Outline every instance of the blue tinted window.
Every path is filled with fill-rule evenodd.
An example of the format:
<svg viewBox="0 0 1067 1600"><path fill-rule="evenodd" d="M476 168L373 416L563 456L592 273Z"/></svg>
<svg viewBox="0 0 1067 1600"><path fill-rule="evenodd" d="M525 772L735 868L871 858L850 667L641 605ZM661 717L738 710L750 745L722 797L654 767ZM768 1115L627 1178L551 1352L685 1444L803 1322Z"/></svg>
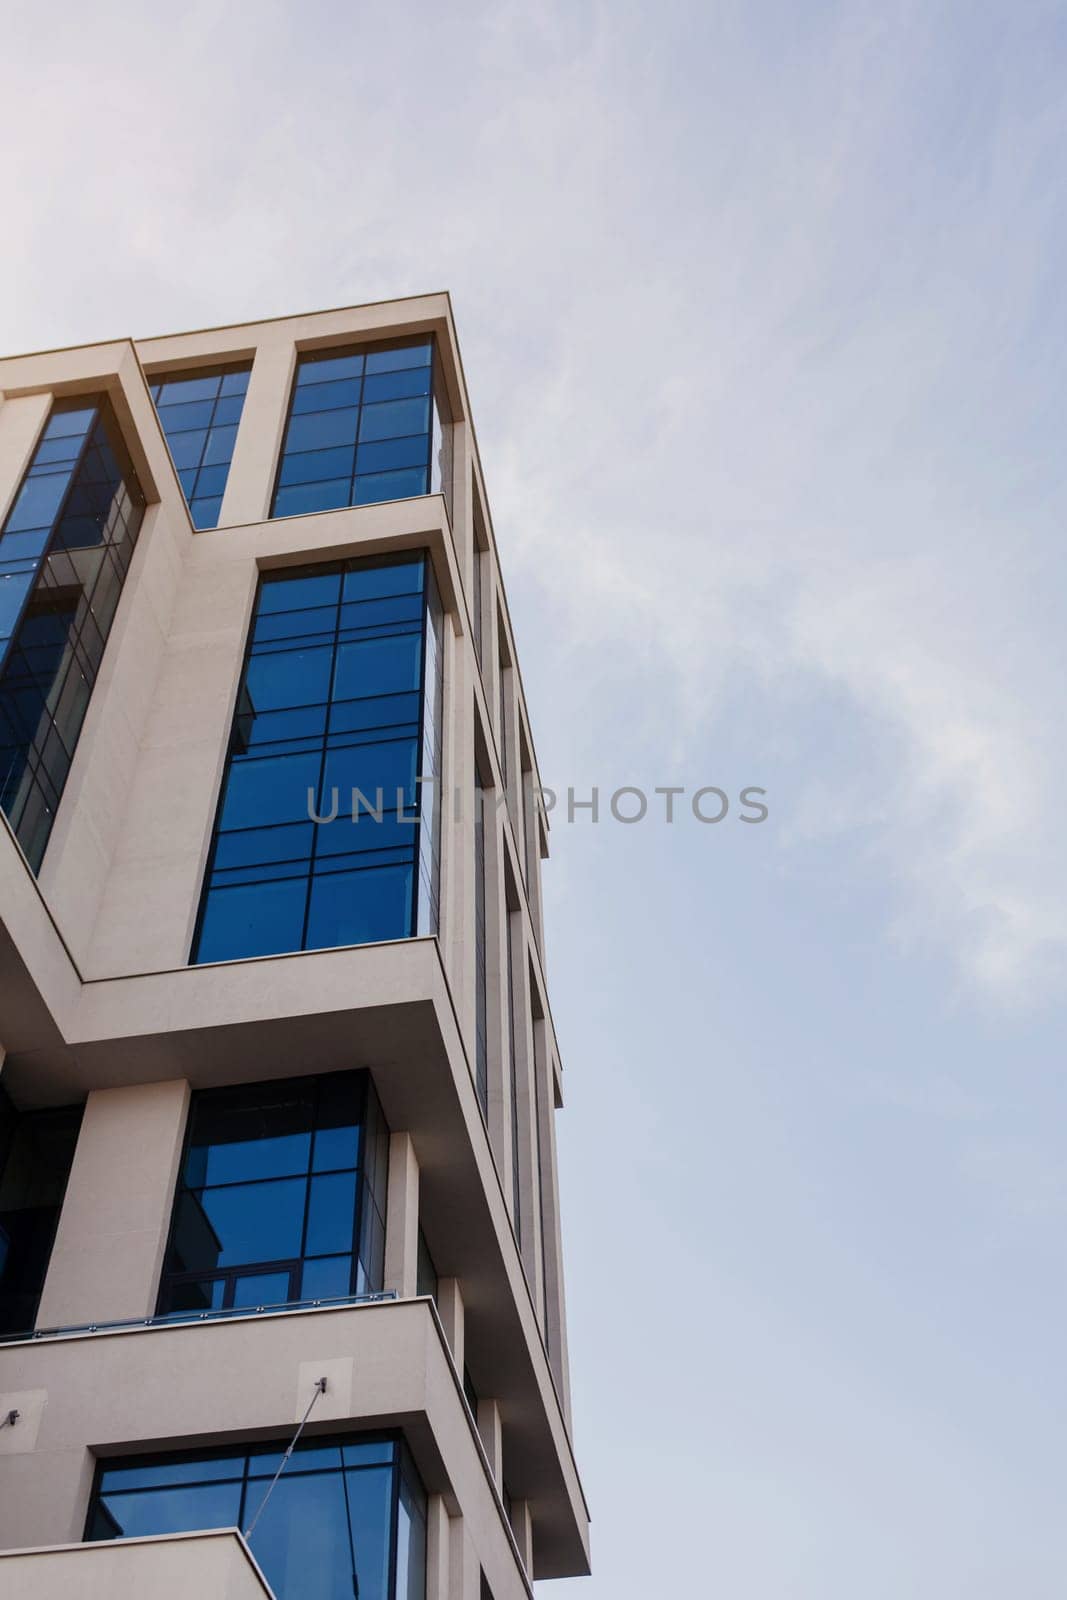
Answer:
<svg viewBox="0 0 1067 1600"><path fill-rule="evenodd" d="M308 1260L304 1266L302 1295L305 1300L345 1297L350 1293L352 1258L348 1256L335 1256Z"/></svg>
<svg viewBox="0 0 1067 1600"><path fill-rule="evenodd" d="M356 478L356 503L362 505L409 497L424 491L417 487L424 480L420 471L407 470L375 474Z"/></svg>
<svg viewBox="0 0 1067 1600"><path fill-rule="evenodd" d="M356 453L357 470L361 473L373 473L400 468L421 467L425 451L425 442L421 435L413 437L386 440L376 443L360 444Z"/></svg>
<svg viewBox="0 0 1067 1600"><path fill-rule="evenodd" d="M364 356L352 353L344 355L325 356L313 354L303 355L298 364L296 383L298 387L305 384L315 384L359 377L364 369Z"/></svg>
<svg viewBox="0 0 1067 1600"><path fill-rule="evenodd" d="M266 956L300 948L303 935L306 889L303 878L242 884L217 882L207 895L203 909L198 946L200 961L227 960L236 947L246 956Z"/></svg>
<svg viewBox="0 0 1067 1600"><path fill-rule="evenodd" d="M426 394L430 393L430 367L386 373L366 377L363 388L363 400L368 403Z"/></svg>
<svg viewBox="0 0 1067 1600"><path fill-rule="evenodd" d="M275 495L273 515L277 517L304 514L344 507L349 504L350 484L347 476L323 482L302 483L285 487L279 487Z"/></svg>
<svg viewBox="0 0 1067 1600"><path fill-rule="evenodd" d="M356 353L305 354L299 358L271 515L286 516L430 493L434 445L442 439L440 424L433 401L433 341L424 339Z"/></svg>
<svg viewBox="0 0 1067 1600"><path fill-rule="evenodd" d="M171 1461L135 1463L122 1467L107 1467L101 1475L108 1491L142 1490L168 1486L241 1478L244 1470L244 1456L240 1453L236 1455L210 1458L186 1457Z"/></svg>
<svg viewBox="0 0 1067 1600"><path fill-rule="evenodd" d="M424 821L437 831L431 785L416 782L439 771L440 603L425 557L418 556L343 563L262 577L233 728L193 958L205 962L406 937L435 927L435 910L419 911L437 876L436 849L426 841Z"/></svg>
<svg viewBox="0 0 1067 1600"><path fill-rule="evenodd" d="M33 870L39 867L72 760L140 526L145 502L107 400L55 404L0 536L0 803ZM88 550L94 554L74 564L67 552Z"/></svg>
<svg viewBox="0 0 1067 1600"><path fill-rule="evenodd" d="M340 477L349 477L353 471L354 447L350 444L345 446L310 450L287 457L282 466L279 481L283 486L332 481Z"/></svg>
<svg viewBox="0 0 1067 1600"><path fill-rule="evenodd" d="M405 368L426 367L431 364L432 340L413 341L385 349L368 352L365 370L368 375Z"/></svg>
<svg viewBox="0 0 1067 1600"><path fill-rule="evenodd" d="M429 398L415 398L388 401L364 406L361 413L359 435L361 441L390 439L425 432L429 423Z"/></svg>
<svg viewBox="0 0 1067 1600"><path fill-rule="evenodd" d="M311 1181L307 1215L306 1254L316 1256L351 1250L353 1245L356 1198L356 1173L352 1172L333 1173L315 1178Z"/></svg>
<svg viewBox="0 0 1067 1600"><path fill-rule="evenodd" d="M323 948L390 939L398 921L410 915L412 892L412 865L406 863L382 866L367 864L351 872L323 873L313 881L309 913L308 936L315 946Z"/></svg>
<svg viewBox="0 0 1067 1600"><path fill-rule="evenodd" d="M252 1550L278 1600L383 1600L420 1600L425 1591L426 1497L406 1447L397 1439L383 1438L358 1443L299 1441L267 1501L266 1489L282 1461L281 1451L268 1444L233 1458L191 1454L158 1463L151 1458L104 1465L99 1472L90 1508L88 1541L185 1532L214 1527L255 1527L249 1538Z"/></svg>
<svg viewBox="0 0 1067 1600"><path fill-rule="evenodd" d="M177 374L150 380L151 393L187 501L194 526L202 529L216 526L230 466L250 371L247 365Z"/></svg>
<svg viewBox="0 0 1067 1600"><path fill-rule="evenodd" d="M182 1315L374 1291L381 1288L381 1264L376 1241L385 1205L386 1163L379 1159L382 1141L388 1137L371 1083L365 1072L342 1073L199 1092L193 1098L160 1298L161 1314Z"/></svg>
<svg viewBox="0 0 1067 1600"><path fill-rule="evenodd" d="M235 1280L232 1304L234 1308L266 1306L283 1304L290 1299L292 1291L292 1276L289 1272L241 1274ZM341 1295L347 1294L348 1290L341 1290ZM302 1289L301 1298L306 1298Z"/></svg>
<svg viewBox="0 0 1067 1600"><path fill-rule="evenodd" d="M324 383L316 382L297 387L293 395L292 410L294 415L337 408L358 406L361 398L362 387L360 378L351 378L340 381Z"/></svg>
<svg viewBox="0 0 1067 1600"><path fill-rule="evenodd" d="M99 1533L96 1537L129 1537L180 1532L196 1529L237 1525L243 1485L239 1482L212 1483L109 1493L100 1506L112 1523L112 1531Z"/></svg>
<svg viewBox="0 0 1067 1600"><path fill-rule="evenodd" d="M85 437L96 417L95 406L76 408L78 407L60 406L53 413L47 425L43 436L45 440L66 439L74 437L81 439Z"/></svg>
<svg viewBox="0 0 1067 1600"><path fill-rule="evenodd" d="M254 1185L240 1185L200 1192L200 1214L206 1226L211 1260L202 1264L223 1266L242 1265L280 1257L294 1259L300 1255L307 1183L302 1179L283 1179Z"/></svg>
<svg viewBox="0 0 1067 1600"><path fill-rule="evenodd" d="M46 476L27 478L7 519L5 534L29 528L40 528L49 530L69 485L69 479L66 473L53 473Z"/></svg>
<svg viewBox="0 0 1067 1600"><path fill-rule="evenodd" d="M317 451L355 444L359 423L359 410L355 407L324 410L292 416L287 430L286 455L313 450Z"/></svg>

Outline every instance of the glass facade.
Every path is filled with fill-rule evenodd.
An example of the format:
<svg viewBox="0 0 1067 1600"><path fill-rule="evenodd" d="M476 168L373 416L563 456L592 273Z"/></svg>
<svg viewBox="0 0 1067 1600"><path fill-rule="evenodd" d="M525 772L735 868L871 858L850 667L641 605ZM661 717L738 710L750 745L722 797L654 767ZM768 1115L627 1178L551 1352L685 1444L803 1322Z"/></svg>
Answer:
<svg viewBox="0 0 1067 1600"><path fill-rule="evenodd" d="M0 1334L26 1333L33 1329L82 1118L82 1107L20 1113L0 1087Z"/></svg>
<svg viewBox="0 0 1067 1600"><path fill-rule="evenodd" d="M193 1098L160 1295L159 1312L174 1315L345 1297L382 1290L388 1150L388 1132L368 1073L355 1071L198 1092Z"/></svg>
<svg viewBox="0 0 1067 1600"><path fill-rule="evenodd" d="M0 533L0 804L34 872L39 868L75 751L142 520L144 499L108 402L100 396L55 403L18 494Z"/></svg>
<svg viewBox="0 0 1067 1600"><path fill-rule="evenodd" d="M298 361L271 513L278 517L442 492L450 498L451 472L451 433L432 337L414 341L302 354Z"/></svg>
<svg viewBox="0 0 1067 1600"><path fill-rule="evenodd" d="M150 390L189 509L193 525L198 529L214 528L217 524L251 371L248 363L149 377Z"/></svg>
<svg viewBox="0 0 1067 1600"><path fill-rule="evenodd" d="M192 959L205 962L406 937L436 929L440 807L433 780L438 780L441 739L441 609L430 561L422 553L267 572L261 577Z"/></svg>
<svg viewBox="0 0 1067 1600"><path fill-rule="evenodd" d="M299 1440L250 1537L250 1548L279 1600L426 1600L426 1495L406 1447L397 1437L315 1438ZM98 1469L85 1535L87 1541L179 1533L221 1527L249 1528L282 1461L282 1446L269 1443L243 1449L109 1460Z"/></svg>

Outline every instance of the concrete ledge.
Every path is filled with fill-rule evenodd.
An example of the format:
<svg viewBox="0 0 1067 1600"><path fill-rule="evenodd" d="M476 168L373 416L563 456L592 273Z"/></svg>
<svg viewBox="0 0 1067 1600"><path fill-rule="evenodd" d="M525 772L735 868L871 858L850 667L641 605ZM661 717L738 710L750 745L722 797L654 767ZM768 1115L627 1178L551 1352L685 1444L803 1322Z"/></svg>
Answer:
<svg viewBox="0 0 1067 1600"><path fill-rule="evenodd" d="M517 1549L438 1317L430 1300L424 1298L331 1308L285 1310L197 1324L173 1324L65 1335L9 1344L0 1349L0 1408L11 1394L39 1391L45 1398L34 1450L0 1460L0 1546L28 1536L41 1544L71 1541L83 1527L96 1459L267 1439L286 1440L305 1412L310 1385L321 1372L329 1373L330 1386L307 1425L306 1438L351 1430L403 1430L427 1492L444 1496L450 1515L463 1514L497 1594L510 1594L517 1580L527 1589ZM585 1512L549 1438L534 1435L527 1443L523 1488L541 1511L535 1531L535 1577L572 1575L588 1571Z"/></svg>
<svg viewBox="0 0 1067 1600"><path fill-rule="evenodd" d="M81 1600L186 1600L193 1594L200 1600L273 1600L273 1594L238 1529L0 1552L0 1588L7 1600L66 1600L73 1594Z"/></svg>

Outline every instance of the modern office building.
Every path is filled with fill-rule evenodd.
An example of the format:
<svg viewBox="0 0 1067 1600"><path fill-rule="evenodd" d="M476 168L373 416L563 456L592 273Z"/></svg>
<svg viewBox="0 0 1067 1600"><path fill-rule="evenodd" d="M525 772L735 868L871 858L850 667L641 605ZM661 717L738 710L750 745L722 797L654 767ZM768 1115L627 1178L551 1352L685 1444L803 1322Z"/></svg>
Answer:
<svg viewBox="0 0 1067 1600"><path fill-rule="evenodd" d="M554 1133L562 1076L544 977L540 867L548 839L534 751L448 296L430 296L175 336L80 347L0 360L0 1594L10 1598L339 1600L520 1600L536 1580L588 1570L588 1518L572 1451Z"/></svg>

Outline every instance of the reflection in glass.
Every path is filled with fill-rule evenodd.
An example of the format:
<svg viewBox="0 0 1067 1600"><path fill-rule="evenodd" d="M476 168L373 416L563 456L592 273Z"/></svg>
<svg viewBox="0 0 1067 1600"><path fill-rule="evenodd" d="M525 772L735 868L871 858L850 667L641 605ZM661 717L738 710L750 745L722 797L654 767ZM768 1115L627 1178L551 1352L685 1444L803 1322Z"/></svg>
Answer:
<svg viewBox="0 0 1067 1600"><path fill-rule="evenodd" d="M56 402L0 535L0 803L33 871L39 869L66 781L141 524L144 500L108 401L101 399Z"/></svg>
<svg viewBox="0 0 1067 1600"><path fill-rule="evenodd" d="M440 807L433 780L441 773L442 608L429 560L420 553L265 573L261 579L192 959L204 962L380 941L436 931L438 910Z"/></svg>
<svg viewBox="0 0 1067 1600"><path fill-rule="evenodd" d="M271 513L278 517L442 492L451 504L451 424L435 341L425 337L349 353L305 353L299 358Z"/></svg>
<svg viewBox="0 0 1067 1600"><path fill-rule="evenodd" d="M278 1600L350 1600L357 1591L361 1600L425 1600L425 1493L403 1441L388 1436L339 1447L343 1441L299 1441L256 1526L250 1545ZM89 1541L183 1532L215 1527L248 1527L282 1458L276 1446L264 1445L241 1455L209 1454L102 1464L97 1477L86 1536Z"/></svg>
<svg viewBox="0 0 1067 1600"><path fill-rule="evenodd" d="M382 1285L387 1129L367 1072L343 1073L197 1092L193 1099L160 1296L160 1314L180 1315L378 1292Z"/></svg>
<svg viewBox="0 0 1067 1600"><path fill-rule="evenodd" d="M214 528L217 524L251 369L247 364L153 377L150 381L150 390L189 509L193 524L197 529Z"/></svg>

